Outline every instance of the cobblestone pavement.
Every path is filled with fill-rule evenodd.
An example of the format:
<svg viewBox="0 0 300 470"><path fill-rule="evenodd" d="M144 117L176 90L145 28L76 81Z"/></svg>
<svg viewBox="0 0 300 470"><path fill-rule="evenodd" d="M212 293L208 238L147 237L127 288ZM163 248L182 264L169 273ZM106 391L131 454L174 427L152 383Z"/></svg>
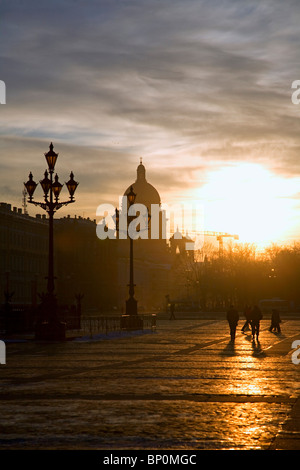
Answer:
<svg viewBox="0 0 300 470"><path fill-rule="evenodd" d="M227 322L222 319L158 320L157 331L121 338L97 341L70 341L52 344L29 342L7 343L7 364L0 366L1 395L0 408L0 449L160 449L278 449L287 448L300 449L300 408L298 398L300 394L300 365L293 365L291 345L295 339L300 339L300 320L291 317L283 320L281 335L268 332L269 320L262 320L259 342L252 343L250 332L242 334L239 326L234 346L230 342Z"/></svg>

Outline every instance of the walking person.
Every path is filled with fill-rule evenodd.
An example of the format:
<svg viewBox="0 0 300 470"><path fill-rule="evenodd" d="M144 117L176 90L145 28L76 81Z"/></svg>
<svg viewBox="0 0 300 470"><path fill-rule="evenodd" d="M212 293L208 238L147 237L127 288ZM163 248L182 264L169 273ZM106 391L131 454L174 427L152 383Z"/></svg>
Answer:
<svg viewBox="0 0 300 470"><path fill-rule="evenodd" d="M175 316L175 304L173 301L170 306L170 312L171 314L169 319L171 320L175 320L176 319Z"/></svg>
<svg viewBox="0 0 300 470"><path fill-rule="evenodd" d="M251 318L252 338L253 342L254 341L256 335L256 339L258 342L258 338L260 329L260 322L263 316L262 317L262 313L259 307L255 305L251 313Z"/></svg>
<svg viewBox="0 0 300 470"><path fill-rule="evenodd" d="M235 309L233 305L231 305L230 308L227 313L227 320L229 324L230 330L231 341L233 342L235 340L236 330L239 319L239 314L237 310Z"/></svg>
<svg viewBox="0 0 300 470"><path fill-rule="evenodd" d="M280 326L281 320L279 312L277 309L272 309L271 325L269 329L270 333L271 331L272 333L273 329L279 333L281 332L281 330Z"/></svg>
<svg viewBox="0 0 300 470"><path fill-rule="evenodd" d="M241 330L243 334L247 329L251 328L250 327L251 321L251 310L250 306L247 305L244 311L244 315L246 320Z"/></svg>

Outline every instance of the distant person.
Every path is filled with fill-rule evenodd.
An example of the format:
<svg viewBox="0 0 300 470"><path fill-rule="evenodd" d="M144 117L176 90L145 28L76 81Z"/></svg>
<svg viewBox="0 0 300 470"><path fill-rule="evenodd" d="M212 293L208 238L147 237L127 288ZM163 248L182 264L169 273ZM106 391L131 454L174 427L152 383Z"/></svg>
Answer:
<svg viewBox="0 0 300 470"><path fill-rule="evenodd" d="M244 311L244 315L246 320L241 330L244 333L246 329L250 329L251 319L251 310L250 306L247 305Z"/></svg>
<svg viewBox="0 0 300 470"><path fill-rule="evenodd" d="M281 321L281 320L279 312L277 309L272 309L271 325L269 329L270 333L271 332L274 330L278 332L279 334L281 331L280 325Z"/></svg>
<svg viewBox="0 0 300 470"><path fill-rule="evenodd" d="M169 294L165 295L166 303L166 312L167 314L169 310L170 298L170 297Z"/></svg>
<svg viewBox="0 0 300 470"><path fill-rule="evenodd" d="M227 320L229 324L230 330L231 341L233 341L235 340L236 330L239 319L239 314L237 310L235 309L233 305L231 305L230 308L227 313Z"/></svg>
<svg viewBox="0 0 300 470"><path fill-rule="evenodd" d="M175 303L172 302L170 306L170 311L171 315L170 316L170 320L174 320L176 319L175 316Z"/></svg>
<svg viewBox="0 0 300 470"><path fill-rule="evenodd" d="M254 340L256 335L257 342L258 340L258 339L260 328L260 322L263 316L262 317L262 313L259 307L255 305L251 313L251 320L252 336L252 340Z"/></svg>

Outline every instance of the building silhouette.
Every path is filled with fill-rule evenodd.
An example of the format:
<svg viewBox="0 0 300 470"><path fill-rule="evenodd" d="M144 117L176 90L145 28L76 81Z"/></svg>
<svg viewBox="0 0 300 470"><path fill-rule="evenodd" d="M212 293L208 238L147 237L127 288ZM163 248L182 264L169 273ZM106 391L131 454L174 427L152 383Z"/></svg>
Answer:
<svg viewBox="0 0 300 470"><path fill-rule="evenodd" d="M111 308L115 294L113 290L116 274L113 270L117 263L110 263L115 257L116 246L108 240L101 243L96 236L96 221L79 217L67 217L54 220L54 245L55 291L60 304L71 305L75 302L75 296L83 292L86 307L102 310ZM46 279L48 267L48 221L45 215L38 214L34 217L23 213L21 209L15 207L12 209L10 204L0 202L0 303L4 303L6 291L12 293L11 301L16 306L36 306L39 301L39 295L46 291Z"/></svg>
<svg viewBox="0 0 300 470"><path fill-rule="evenodd" d="M146 167L140 162L137 168L137 176L135 182L129 185L125 191L123 196L127 196L131 187L136 195L135 204L142 204L147 208L150 215L150 219L148 225L148 239L139 238L133 242L134 248L134 280L136 285L135 290L139 308L143 310L160 309L164 304L166 295L170 290L170 276L172 261L169 246L166 237L166 220L165 213L161 206L161 198L156 188L146 180ZM126 298L129 272L129 239L125 240L118 239L118 281L121 298ZM156 222L155 239L151 233L151 226Z"/></svg>
<svg viewBox="0 0 300 470"><path fill-rule="evenodd" d="M21 209L2 202L0 205L0 292L2 296L7 292L14 293L12 297L13 302L17 304L29 304L36 305L37 301L37 292L44 290L45 278L47 272L48 252L48 224L45 216L37 215L33 217L23 214Z"/></svg>
<svg viewBox="0 0 300 470"><path fill-rule="evenodd" d="M125 302L128 297L129 267L129 239L110 239L100 240L96 234L97 222L88 218L68 216L54 219L54 249L55 291L58 302L62 309L73 309L76 303L76 298L82 298L83 310L97 313L112 311L122 313L125 309ZM138 166L136 179L124 192L125 197L132 186L136 196L136 203L147 207L151 216L148 228L148 239L134 239L134 269L135 295L138 302L138 311L164 310L167 295L172 299L181 294L182 277L178 276L180 261L194 256L185 250L185 238L179 239L173 235L170 241L166 239L166 217L161 205L161 198L156 188L146 180L146 167L141 162ZM15 307L28 307L37 308L46 289L48 266L48 220L46 216L38 214L34 217L7 203L0 202L0 303L3 307L10 293L10 302ZM151 227L156 219L157 227L155 238L151 237Z"/></svg>
<svg viewBox="0 0 300 470"><path fill-rule="evenodd" d="M84 294L83 302L85 309L91 310L104 311L112 310L116 303L116 291L115 280L117 276L116 267L116 259L117 247L113 240L99 240L96 235L96 221L89 218L67 216L59 219L55 219L55 237L54 241L56 260L56 268L57 276L56 291L60 302L66 305L70 305L78 294Z"/></svg>

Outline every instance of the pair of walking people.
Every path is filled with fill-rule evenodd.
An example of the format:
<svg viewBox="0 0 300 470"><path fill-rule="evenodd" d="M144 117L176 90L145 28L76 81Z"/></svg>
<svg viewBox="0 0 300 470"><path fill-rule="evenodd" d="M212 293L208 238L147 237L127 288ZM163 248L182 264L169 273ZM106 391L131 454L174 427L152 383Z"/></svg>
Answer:
<svg viewBox="0 0 300 470"><path fill-rule="evenodd" d="M260 322L262 318L262 313L258 306L254 306L253 310L247 307L244 313L246 318L246 321L241 331L244 332L247 326L251 325L252 335L252 339L258 340L259 333L260 327ZM232 304L227 313L227 320L229 324L230 330L231 341L235 340L236 333L236 329L238 324L239 318L239 314Z"/></svg>

